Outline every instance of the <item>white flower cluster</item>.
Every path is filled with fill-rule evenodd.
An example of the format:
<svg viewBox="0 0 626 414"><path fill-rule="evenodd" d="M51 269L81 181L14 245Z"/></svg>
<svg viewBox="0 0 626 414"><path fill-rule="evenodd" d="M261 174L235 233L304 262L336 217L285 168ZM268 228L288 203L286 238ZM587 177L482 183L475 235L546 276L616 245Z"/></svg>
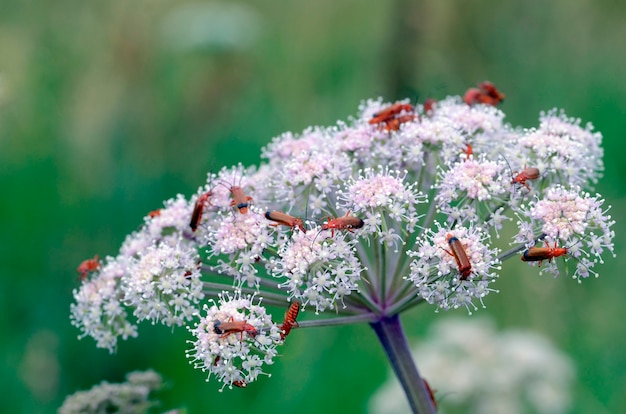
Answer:
<svg viewBox="0 0 626 414"><path fill-rule="evenodd" d="M351 207L353 212L365 214L364 223L364 233L374 234L381 242L389 245L398 242L403 245L405 235L418 230L419 215L417 210L418 204L427 202L427 197L417 190L417 184L409 182L406 178L408 172L395 171L380 167L376 169L370 168L360 171L358 177L349 179L347 183L347 193L339 192L340 205L349 210ZM404 227L398 226L399 223L404 223Z"/></svg>
<svg viewBox="0 0 626 414"><path fill-rule="evenodd" d="M244 281L250 286L257 286L260 279L258 275L259 270L253 265L262 255L263 249L272 244L269 231L269 224L262 214L252 211L237 218L218 216L222 219L216 222L216 228L208 234L208 242L212 246L211 255L221 257L228 256L228 260L221 260L215 269L227 275L231 275L240 286Z"/></svg>
<svg viewBox="0 0 626 414"><path fill-rule="evenodd" d="M591 183L596 183L603 168L602 158L603 151L600 145L602 138L601 134L593 131L593 126L588 123L584 129L580 125L580 119L566 117L565 112L554 109L540 115L540 127L523 135L520 140L521 148L528 156L529 161L542 171L548 171L552 172L546 178L549 182L572 186L580 186L584 187Z"/></svg>
<svg viewBox="0 0 626 414"><path fill-rule="evenodd" d="M496 256L498 250L486 244L489 240L488 236L476 227L469 228L457 227L452 231L439 226L439 230L435 232L429 230L416 244L417 249L408 253L416 259L411 264L410 280L417 286L419 295L429 303L437 305L438 309L454 309L465 306L469 313L477 307L472 303L474 298L482 302L482 298L495 289L487 287L498 278L494 270L499 270L500 263Z"/></svg>
<svg viewBox="0 0 626 414"><path fill-rule="evenodd" d="M544 237L546 247L538 249L531 247L531 252L546 253L542 261L534 261L540 264L545 260L549 262L541 270L556 276L560 274L556 259L562 252L565 261L574 260L576 265L572 276L580 282L580 278L586 278L593 274L597 277L597 273L592 269L595 264L603 263L602 254L607 251L614 255L614 246L612 241L615 235L611 227L615 223L603 208L604 200L598 195L592 197L589 193L582 192L577 188L567 189L557 185L548 189L543 199L532 201L520 216L520 230L515 239L530 246L535 243L531 235L540 232Z"/></svg>
<svg viewBox="0 0 626 414"><path fill-rule="evenodd" d="M144 414L161 403L149 399L151 392L159 390L163 387L163 381L160 375L154 371L149 370L142 372L138 371L127 373L125 383L109 383L105 381L86 391L79 391L66 397L62 405L58 410L58 414L95 413L116 412L130 414Z"/></svg>
<svg viewBox="0 0 626 414"><path fill-rule="evenodd" d="M75 301L70 308L72 323L83 331L80 337L91 336L96 340L97 346L114 352L119 336L123 339L137 336L137 326L128 319L130 312L138 321L149 320L153 323L159 322L168 326L181 326L190 321L204 295L200 278L200 259L196 245L184 237L187 231L191 208L181 195L165 202L165 206L146 217L144 226L126 238L117 257L107 257L106 262L74 292Z"/></svg>
<svg viewBox="0 0 626 414"><path fill-rule="evenodd" d="M287 280L278 286L288 291L290 300L294 299L302 302L304 306L310 304L315 307L316 312L320 312L344 302L344 297L359 289L357 284L362 268L354 250L355 240L348 240L344 234L338 234L331 238L328 230L319 230L315 232L322 235L311 240L304 232L296 232L290 242L283 244L279 253L280 260L276 260L273 264L273 276Z"/></svg>
<svg viewBox="0 0 626 414"><path fill-rule="evenodd" d="M219 295L219 300L210 307L205 304L204 308L205 314L191 331L195 339L192 343L193 347L188 353L188 357L192 360L194 367L209 372L209 376L214 375L226 386L230 388L234 385L243 388L257 379L263 372L261 367L265 364L271 365L277 353L275 349L278 344L282 343L279 326L274 323L263 307L258 304L254 304L252 296L242 297L238 291L232 296L225 292Z"/></svg>
<svg viewBox="0 0 626 414"><path fill-rule="evenodd" d="M441 172L441 177L435 185L438 191L435 200L440 211L448 215L448 221L452 222L463 219L476 221L494 211L507 200L507 195L510 191L510 184L508 178L504 173L504 167L502 163L492 161L488 161L481 157L480 161L473 158L454 162L450 168Z"/></svg>
<svg viewBox="0 0 626 414"><path fill-rule="evenodd" d="M84 282L79 289L74 290L75 303L70 305L70 318L72 323L83 332L79 337L91 336L96 342L98 348L108 348L112 353L117 344L118 336L124 339L137 336L137 326L128 321L128 311L123 305L120 293L120 281L125 272L125 266L115 259L108 257L107 262L100 271L97 277Z"/></svg>
<svg viewBox="0 0 626 414"><path fill-rule="evenodd" d="M165 244L150 247L140 254L138 258L133 258L129 268L129 272L121 281L121 291L124 295L123 299L126 306L134 309L134 316L140 321L147 319L154 323L159 321L169 326L182 326L185 322L190 321L195 311L195 307L203 297L202 284L200 280L199 257L197 251L180 247L180 243L175 246Z"/></svg>

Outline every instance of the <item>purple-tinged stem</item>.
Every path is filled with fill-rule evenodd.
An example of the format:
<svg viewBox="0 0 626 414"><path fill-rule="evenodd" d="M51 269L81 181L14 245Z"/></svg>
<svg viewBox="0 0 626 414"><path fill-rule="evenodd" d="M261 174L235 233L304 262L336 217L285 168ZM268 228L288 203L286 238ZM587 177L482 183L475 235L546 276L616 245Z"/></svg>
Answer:
<svg viewBox="0 0 626 414"><path fill-rule="evenodd" d="M404 334L398 314L388 317L383 317L375 322L369 323L375 331L381 343L404 390L413 413L418 414L435 414L436 412L428 392L413 360L408 343Z"/></svg>

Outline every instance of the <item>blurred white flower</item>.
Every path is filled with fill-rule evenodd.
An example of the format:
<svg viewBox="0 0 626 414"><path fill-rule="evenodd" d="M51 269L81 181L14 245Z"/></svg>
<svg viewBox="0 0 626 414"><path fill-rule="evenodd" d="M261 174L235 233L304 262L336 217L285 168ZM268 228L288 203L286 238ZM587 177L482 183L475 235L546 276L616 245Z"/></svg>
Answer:
<svg viewBox="0 0 626 414"><path fill-rule="evenodd" d="M88 414L113 413L136 414L143 414L161 403L149 399L149 393L163 388L163 381L160 375L152 370L129 372L126 376L126 382L120 383L109 383L105 381L86 391L79 391L66 397L62 405L58 410L58 414L73 414L77 413Z"/></svg>

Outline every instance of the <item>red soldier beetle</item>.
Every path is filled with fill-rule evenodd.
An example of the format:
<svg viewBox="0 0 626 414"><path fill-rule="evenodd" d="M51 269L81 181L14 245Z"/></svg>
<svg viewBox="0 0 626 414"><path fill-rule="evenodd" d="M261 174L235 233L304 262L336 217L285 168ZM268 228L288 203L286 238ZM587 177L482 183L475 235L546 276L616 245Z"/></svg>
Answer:
<svg viewBox="0 0 626 414"><path fill-rule="evenodd" d="M231 317L229 322L222 322L218 320L214 321L213 329L214 333L221 335L220 338L225 338L229 335L237 333L240 333L240 341L242 341L244 332L250 336L254 338L258 333L255 327L245 321L235 321Z"/></svg>
<svg viewBox="0 0 626 414"><path fill-rule="evenodd" d="M434 112L434 107L437 101L435 99L429 98L425 100L423 105L424 113L428 114L432 114L433 110Z"/></svg>
<svg viewBox="0 0 626 414"><path fill-rule="evenodd" d="M427 381L423 378L422 379L426 389L429 394L430 397L433 404L434 409L437 410L438 406L435 398L433 389L432 389Z"/></svg>
<svg viewBox="0 0 626 414"><path fill-rule="evenodd" d="M494 84L488 81L486 81L479 84L479 87L481 90L483 92L493 99L498 103L504 100L505 98L505 94L501 93L495 86Z"/></svg>
<svg viewBox="0 0 626 414"><path fill-rule="evenodd" d="M233 385L240 388L247 388L247 383L245 380L241 379L242 380L237 380L233 381Z"/></svg>
<svg viewBox="0 0 626 414"><path fill-rule="evenodd" d="M235 207L239 210L240 214L248 214L250 204L254 199L245 193L243 188L239 185L231 185L226 181L222 179L221 185L228 189L232 196L232 200L230 204L231 207ZM243 179L242 175L239 180L240 184Z"/></svg>
<svg viewBox="0 0 626 414"><path fill-rule="evenodd" d="M414 111L413 105L408 104L400 103L396 103L384 108L378 112L374 114L372 119L369 122L369 124L379 124L390 120L395 118L399 114L404 111L410 113Z"/></svg>
<svg viewBox="0 0 626 414"><path fill-rule="evenodd" d="M396 118L394 118L390 120L385 123L384 129L388 131L396 131L400 129L401 124L415 120L416 116L414 115L403 115Z"/></svg>
<svg viewBox="0 0 626 414"><path fill-rule="evenodd" d="M463 151L464 154L466 154L466 159L469 159L472 154L473 156L473 150L472 146L468 143L467 145L466 143L466 149L464 150Z"/></svg>
<svg viewBox="0 0 626 414"><path fill-rule="evenodd" d="M161 209L155 209L157 210L150 211L148 214L148 215L150 218L154 218L160 216L161 212Z"/></svg>
<svg viewBox="0 0 626 414"><path fill-rule="evenodd" d="M530 188L526 182L528 180L533 180L539 178L540 174L539 169L532 167L526 167L512 179L511 184L517 183L522 185L530 191Z"/></svg>
<svg viewBox="0 0 626 414"><path fill-rule="evenodd" d="M568 252L568 248L562 247L563 248L558 248L555 240L553 247L551 247L547 241L545 242L546 246L544 247L531 247L523 252L523 255L521 256L521 260L527 262L539 262L539 267L544 260L552 261L552 259L558 257L566 255Z"/></svg>
<svg viewBox="0 0 626 414"><path fill-rule="evenodd" d="M291 216L285 213L277 211L267 211L264 216L269 220L277 222L270 225L275 227L279 225L287 226L292 228L299 228L302 232L306 233L303 220L299 218Z"/></svg>
<svg viewBox="0 0 626 414"><path fill-rule="evenodd" d="M323 224L321 230L332 230L332 237L334 237L335 230L346 230L353 233L352 229L357 229L362 228L364 224L363 220L359 218L354 216L350 216L350 209L345 216L336 218L330 218L329 216L327 223Z"/></svg>
<svg viewBox="0 0 626 414"><path fill-rule="evenodd" d="M446 235L446 240L450 246L451 252L444 249L447 253L454 257L460 274L461 275L460 280L467 280L471 273L471 263L460 240L456 237L449 233Z"/></svg>
<svg viewBox="0 0 626 414"><path fill-rule="evenodd" d="M210 206L209 198L211 197L212 193L211 191L207 191L198 197L195 203L194 209L192 215L189 225L194 233L197 229L197 228L200 223L205 205L208 201Z"/></svg>
<svg viewBox="0 0 626 414"><path fill-rule="evenodd" d="M282 340L284 340L286 336L290 333L291 329L298 326L296 319L299 313L300 307L300 302L293 302L288 309L285 314L283 323L281 326L281 331L280 335Z"/></svg>
<svg viewBox="0 0 626 414"><path fill-rule="evenodd" d="M230 205L232 206L236 206L241 214L247 214L249 205L253 198L245 194L244 190L238 186L231 186L230 191L233 197L233 199Z"/></svg>
<svg viewBox="0 0 626 414"><path fill-rule="evenodd" d="M495 106L501 102L506 96L497 89L491 82L482 82L479 86L479 88L469 88L466 92L463 99L465 103L469 105L480 104L485 104Z"/></svg>
<svg viewBox="0 0 626 414"><path fill-rule="evenodd" d="M79 273L79 280L86 280L88 274L97 270L100 268L99 257L97 254L92 259L88 259L81 262L77 268L77 272Z"/></svg>
<svg viewBox="0 0 626 414"><path fill-rule="evenodd" d="M480 90L476 88L469 88L464 95L464 99L463 97L464 102L468 105L473 105L477 103L480 103L480 101L482 94Z"/></svg>
<svg viewBox="0 0 626 414"><path fill-rule="evenodd" d="M414 108L411 104L395 103L374 114L372 119L367 122L372 125L379 125L388 131L395 131L399 130L401 124L415 120L416 116L414 113ZM406 115L401 113L406 112Z"/></svg>
<svg viewBox="0 0 626 414"><path fill-rule="evenodd" d="M522 185L530 191L530 186L525 182L528 180L532 180L536 179L540 177L540 172L538 168L532 167L524 167L524 171L523 169L522 172L518 173L512 177L511 185L517 183ZM508 161L504 156L505 155L500 154L507 164L512 174L514 174Z"/></svg>

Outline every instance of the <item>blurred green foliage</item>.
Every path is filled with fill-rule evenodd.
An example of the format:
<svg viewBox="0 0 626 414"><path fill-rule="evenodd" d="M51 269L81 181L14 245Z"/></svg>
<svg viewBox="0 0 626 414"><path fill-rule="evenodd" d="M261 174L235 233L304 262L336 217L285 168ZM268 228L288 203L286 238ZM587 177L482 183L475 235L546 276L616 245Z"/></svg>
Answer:
<svg viewBox="0 0 626 414"><path fill-rule="evenodd" d="M330 125L355 113L361 99L380 96L392 100L409 96L414 101L460 93L480 81L491 80L508 95L503 108L512 124L536 126L539 112L556 106L595 125L604 135L606 173L597 189L606 197L617 223L616 257L600 267L601 278L578 284L571 280L542 278L516 261L506 263L498 287L502 293L488 297L486 313L493 315L501 326L531 328L544 334L575 359L579 373L573 413L626 413L626 326L623 322L626 281L621 275L625 265L626 163L622 162L626 129L626 56L620 46L626 36L626 3L615 0L572 0L511 2L439 0L381 2L368 0L198 2L151 0L70 1L43 2L4 0L0 19L0 301L3 311L0 317L0 387L3 391L0 412L53 413L68 394L103 381L119 382L127 371L155 368L172 384L162 395L165 408L186 407L189 413L224 412L365 412L369 395L384 381L389 367L373 332L367 325L298 331L283 349L283 355L271 369L272 376L244 390L217 392L219 386L188 366L185 356L187 333L143 325L138 339L122 343L116 356L95 348L91 339L79 341L68 317L72 289L78 286L75 269L79 262L96 254L114 256L125 235L138 227L144 215L178 192L190 195L204 180L206 172L225 165L258 163L261 147L279 133L312 125ZM417 341L437 314L426 306L404 316L408 335Z"/></svg>

